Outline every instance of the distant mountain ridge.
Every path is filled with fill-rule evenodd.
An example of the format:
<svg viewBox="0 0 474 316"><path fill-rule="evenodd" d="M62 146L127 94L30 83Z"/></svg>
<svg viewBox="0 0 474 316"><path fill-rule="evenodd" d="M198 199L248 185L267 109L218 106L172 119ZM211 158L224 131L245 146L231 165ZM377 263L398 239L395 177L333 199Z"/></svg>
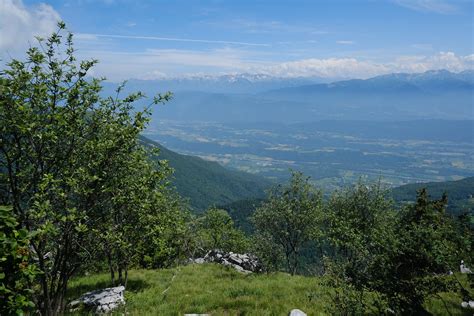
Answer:
<svg viewBox="0 0 474 316"><path fill-rule="evenodd" d="M212 93L230 93L234 94L251 93L256 93L278 88L298 86L308 84L328 82L332 80L316 77L297 77L293 78L275 77L264 74L256 74L242 73L240 74L233 74L216 76L210 75L155 79L146 80L142 79L130 79L127 83L127 90L144 90L155 89L155 92L160 91L170 91L177 92L190 91ZM105 86L106 91L112 89L116 84L106 81Z"/></svg>
<svg viewBox="0 0 474 316"><path fill-rule="evenodd" d="M464 71L456 74L445 70L439 70L415 74L389 74L367 79L357 79L338 81L330 83L320 83L308 82L309 78L275 78L262 76L253 81L244 76L183 79L179 82L131 80L123 93L139 90L150 96L170 89L174 94L174 99L154 114L157 119L166 119L180 121L245 122L285 122L290 123L332 120L396 121L425 119L474 120L474 71ZM116 84L106 83L103 95L112 95Z"/></svg>
<svg viewBox="0 0 474 316"><path fill-rule="evenodd" d="M353 90L364 92L366 91L379 92L419 91L432 92L437 92L440 87L452 89L474 89L474 71L468 70L459 73L455 73L445 70L432 70L421 73L397 73L382 75L367 79L355 79L339 81L328 83L315 84L293 87L277 89L265 93L286 92L306 92L318 92L330 90L340 90L344 91Z"/></svg>

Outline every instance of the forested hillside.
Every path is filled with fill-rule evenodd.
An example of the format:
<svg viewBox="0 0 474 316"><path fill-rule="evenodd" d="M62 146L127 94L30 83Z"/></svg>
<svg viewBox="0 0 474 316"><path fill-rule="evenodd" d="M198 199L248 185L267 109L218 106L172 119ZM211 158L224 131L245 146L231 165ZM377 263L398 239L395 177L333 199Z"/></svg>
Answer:
<svg viewBox="0 0 474 316"><path fill-rule="evenodd" d="M180 195L186 199L189 199L190 205L195 211L201 211L212 205L221 205L230 203L249 198L262 198L266 190L272 183L263 178L247 173L228 169L215 162L206 161L198 157L179 154L167 149L159 144L141 136L141 140L150 146L155 146L160 149L158 159L167 160L174 171L172 182Z"/></svg>
<svg viewBox="0 0 474 316"><path fill-rule="evenodd" d="M393 198L400 203L406 203L414 200L416 195L416 191L425 187L433 198L440 198L445 192L448 197L448 212L455 215L467 212L474 213L474 177L469 177L456 181L420 183L409 184L395 188L392 191Z"/></svg>

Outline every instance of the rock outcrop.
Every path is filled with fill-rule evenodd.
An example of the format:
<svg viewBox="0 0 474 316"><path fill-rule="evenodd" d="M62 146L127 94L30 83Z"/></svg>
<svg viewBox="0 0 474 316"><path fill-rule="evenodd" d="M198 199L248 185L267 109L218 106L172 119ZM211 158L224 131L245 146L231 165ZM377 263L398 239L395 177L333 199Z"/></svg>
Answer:
<svg viewBox="0 0 474 316"><path fill-rule="evenodd" d="M125 286L118 286L94 291L85 293L79 298L73 301L68 305L70 310L74 311L82 309L86 311L92 312L96 314L104 314L110 312L125 303L124 294Z"/></svg>
<svg viewBox="0 0 474 316"><path fill-rule="evenodd" d="M231 252L226 252L218 250L211 250L203 258L199 258L192 260L195 263L201 264L206 262L211 263L216 263L231 266L240 272L244 273L261 272L264 270L262 265L256 256L249 254L239 254Z"/></svg>

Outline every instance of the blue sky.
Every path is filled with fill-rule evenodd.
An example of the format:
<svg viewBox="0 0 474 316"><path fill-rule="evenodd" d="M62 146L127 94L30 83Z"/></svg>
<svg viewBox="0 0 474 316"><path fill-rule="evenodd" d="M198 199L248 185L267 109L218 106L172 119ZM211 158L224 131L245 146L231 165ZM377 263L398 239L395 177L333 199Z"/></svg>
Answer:
<svg viewBox="0 0 474 316"><path fill-rule="evenodd" d="M332 78L353 77L363 78L390 72L416 72L444 68L454 71L472 69L474 62L473 1L463 0L452 1L436 0L390 0L258 1L167 1L89 0L39 1L0 0L0 57L15 55L35 32L46 33L51 29L55 19L62 19L75 34L78 51L81 58L97 58L102 62L95 70L95 75L104 75L114 81L133 77L146 79L195 75L212 75L234 73L260 73L285 77L316 76Z"/></svg>

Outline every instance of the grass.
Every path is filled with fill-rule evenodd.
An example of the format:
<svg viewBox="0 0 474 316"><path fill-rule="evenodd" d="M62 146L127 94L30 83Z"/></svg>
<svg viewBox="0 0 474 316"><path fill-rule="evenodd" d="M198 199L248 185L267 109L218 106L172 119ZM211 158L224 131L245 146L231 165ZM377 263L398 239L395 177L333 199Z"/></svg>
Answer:
<svg viewBox="0 0 474 316"><path fill-rule="evenodd" d="M186 313L207 313L213 315L287 315L291 309L298 308L304 311L309 315L330 315L327 311L330 306L329 289L321 285L321 278L298 276L293 276L283 273L278 273L266 275L244 275L231 268L212 264L190 265L170 269L156 270L132 270L129 274L129 282L125 294L126 306L116 314L139 315L182 315ZM68 295L70 299L76 298L85 292L110 286L108 273L77 278L71 281ZM436 315L449 315L445 306L449 308L451 315L470 315L467 311L460 308L461 298L455 293L441 293L442 300L438 298L429 300L427 304L429 311Z"/></svg>

